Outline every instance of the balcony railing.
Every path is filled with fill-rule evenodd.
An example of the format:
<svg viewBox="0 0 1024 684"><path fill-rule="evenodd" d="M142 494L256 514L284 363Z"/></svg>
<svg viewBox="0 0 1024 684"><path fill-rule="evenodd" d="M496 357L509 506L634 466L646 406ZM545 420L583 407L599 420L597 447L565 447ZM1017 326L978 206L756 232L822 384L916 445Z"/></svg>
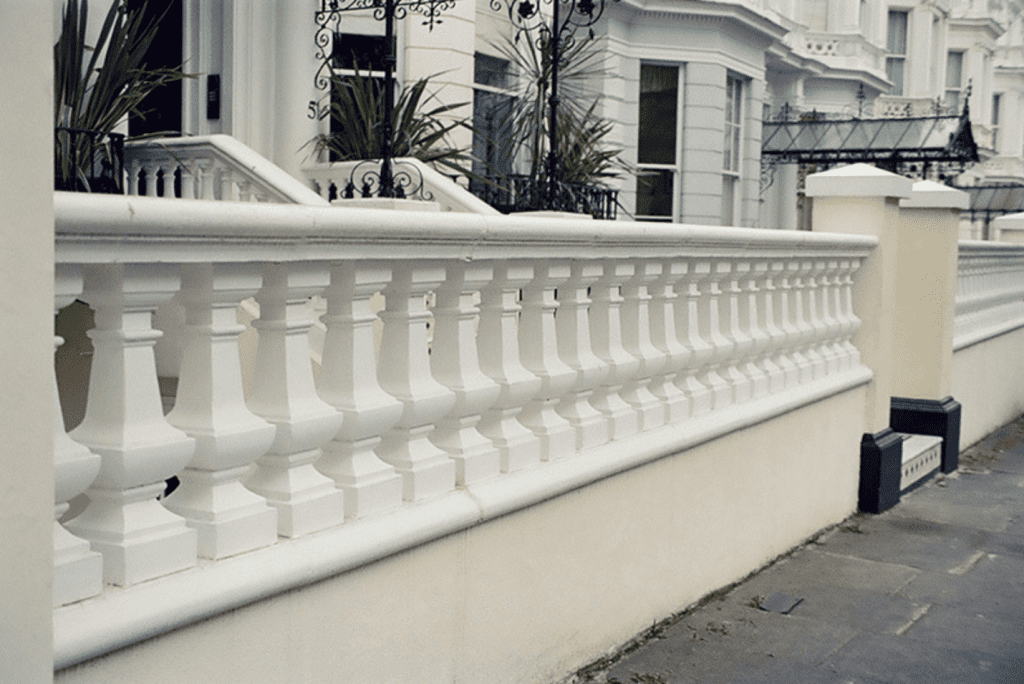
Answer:
<svg viewBox="0 0 1024 684"><path fill-rule="evenodd" d="M854 278L876 240L868 237L673 225L636 227L607 222L174 200L56 193L57 310L78 297L96 311L86 415L69 434L56 424L56 519L82 491L91 501L80 516L55 524L54 618L55 662L58 669L167 630L309 583L500 516L861 384L871 378L851 340L861 324L852 307ZM165 416L154 353L153 311L169 301L183 310L177 391ZM243 392L236 310L250 296L258 303L257 346L249 396ZM325 331L316 377L310 357L311 296L326 300ZM175 492L160 499L171 476L182 482ZM382 312L370 305L373 296L384 296Z"/></svg>
<svg viewBox="0 0 1024 684"><path fill-rule="evenodd" d="M1024 326L1024 245L1013 245L981 241L960 241L959 246L958 271L958 286L953 344L955 349L960 349Z"/></svg>
<svg viewBox="0 0 1024 684"><path fill-rule="evenodd" d="M557 182L552 198L551 188L547 180L523 175L497 176L471 182L471 190L489 205L504 213L547 210L587 215L597 219L613 220L617 219L618 203L618 191L608 188L571 183Z"/></svg>

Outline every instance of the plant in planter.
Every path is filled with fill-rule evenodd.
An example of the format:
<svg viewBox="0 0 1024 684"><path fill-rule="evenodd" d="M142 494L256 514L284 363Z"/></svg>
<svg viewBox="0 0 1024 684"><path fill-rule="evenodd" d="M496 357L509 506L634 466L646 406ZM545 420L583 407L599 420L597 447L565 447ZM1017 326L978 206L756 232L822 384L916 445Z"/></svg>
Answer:
<svg viewBox="0 0 1024 684"><path fill-rule="evenodd" d="M452 131L469 125L464 121L444 116L468 103L446 104L434 103L436 95L428 92L429 77L425 77L408 86L402 87L395 101L392 118L392 153L394 157L413 157L431 165L445 167L460 174L468 174L468 163L471 158L466 149L453 146L450 139ZM382 156L382 142L379 132L383 120L384 96L380 82L354 68L354 76L337 76L332 79L332 101L329 112L333 131L321 134L310 141L319 157L329 156L332 161L348 161L378 159Z"/></svg>
<svg viewBox="0 0 1024 684"><path fill-rule="evenodd" d="M180 68L146 68L145 55L154 38L159 20L145 22L145 7L129 9L123 0L114 1L106 16L95 45L86 44L88 0L68 0L63 12L61 34L54 48L54 64L55 188L64 190L122 192L122 135L113 132L131 113L144 117L145 111L139 107L147 95L161 85L188 77Z"/></svg>

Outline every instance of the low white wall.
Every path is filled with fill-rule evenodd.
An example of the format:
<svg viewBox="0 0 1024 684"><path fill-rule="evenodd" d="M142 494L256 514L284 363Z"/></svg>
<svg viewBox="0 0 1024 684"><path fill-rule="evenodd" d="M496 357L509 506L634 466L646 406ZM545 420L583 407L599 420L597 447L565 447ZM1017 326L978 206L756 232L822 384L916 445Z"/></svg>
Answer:
<svg viewBox="0 0 1024 684"><path fill-rule="evenodd" d="M654 622L754 570L823 527L844 519L856 506L860 436L863 431L864 384L786 414L550 500L310 586L221 615L58 673L57 682L437 682L537 683L555 681L619 645Z"/></svg>
<svg viewBox="0 0 1024 684"><path fill-rule="evenodd" d="M953 358L952 396L962 404L961 431L961 448L971 445L1002 425L1024 413L1024 328L1020 328L955 351Z"/></svg>

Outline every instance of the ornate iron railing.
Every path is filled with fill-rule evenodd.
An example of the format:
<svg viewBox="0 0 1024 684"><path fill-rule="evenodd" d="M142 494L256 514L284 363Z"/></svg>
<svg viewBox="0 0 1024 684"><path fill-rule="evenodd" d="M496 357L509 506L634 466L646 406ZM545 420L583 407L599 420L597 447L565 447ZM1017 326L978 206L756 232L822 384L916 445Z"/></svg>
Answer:
<svg viewBox="0 0 1024 684"><path fill-rule="evenodd" d="M125 136L121 134L56 126L54 140L54 171L55 189L59 190L123 194L124 144Z"/></svg>
<svg viewBox="0 0 1024 684"><path fill-rule="evenodd" d="M525 175L511 175L499 177L488 177L470 182L470 191L495 208L505 213L546 210L590 215L597 219L616 220L618 207L618 190L607 188L559 181L553 185L545 178L535 178Z"/></svg>

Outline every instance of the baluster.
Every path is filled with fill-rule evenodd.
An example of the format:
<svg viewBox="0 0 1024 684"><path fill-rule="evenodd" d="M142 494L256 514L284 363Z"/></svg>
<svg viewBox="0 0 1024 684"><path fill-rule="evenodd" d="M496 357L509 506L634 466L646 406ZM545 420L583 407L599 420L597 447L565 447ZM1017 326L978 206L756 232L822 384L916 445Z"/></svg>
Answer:
<svg viewBox="0 0 1024 684"><path fill-rule="evenodd" d="M158 179L157 174L160 167L158 163L152 162L144 165L144 169L146 176L146 197L158 197L157 187Z"/></svg>
<svg viewBox="0 0 1024 684"><path fill-rule="evenodd" d="M216 166L219 182L219 195L218 199L221 201L238 201L238 188L236 184L236 175L233 169L219 162Z"/></svg>
<svg viewBox="0 0 1024 684"><path fill-rule="evenodd" d="M198 158L196 161L196 166L199 171L200 185L200 199L211 201L216 199L215 182L216 184L216 168L212 159L206 158Z"/></svg>
<svg viewBox="0 0 1024 684"><path fill-rule="evenodd" d="M826 268L826 264L819 260L804 262L803 269L806 273L803 280L806 300L807 321L812 330L811 341L809 348L815 357L815 378L825 377L828 373L828 357L824 342L827 335L827 326L823 318L821 285L819 281L819 275Z"/></svg>
<svg viewBox="0 0 1024 684"><path fill-rule="evenodd" d="M830 270L830 306L836 326L832 335L832 343L836 353L839 372L851 368L851 359L844 343L845 332L853 323L847 319L843 304L843 284L844 276L850 267L849 260L841 259L835 262L835 267Z"/></svg>
<svg viewBox="0 0 1024 684"><path fill-rule="evenodd" d="M181 199L196 199L196 195L197 167L195 161L186 159L179 165L181 189Z"/></svg>
<svg viewBox="0 0 1024 684"><path fill-rule="evenodd" d="M381 458L395 467L403 479L403 498L407 501L416 501L449 491L455 486L456 463L429 440L437 421L450 412L456 401L455 394L431 377L427 331L430 314L425 303L427 293L435 289L445 280L445 269L440 266L407 263L395 271L390 283L385 287L386 309L381 315L384 323L381 347L379 380L382 388L403 403L403 411L395 427L385 435L377 451Z"/></svg>
<svg viewBox="0 0 1024 684"><path fill-rule="evenodd" d="M576 438L576 450L581 451L609 442L609 422L590 404L589 399L595 389L604 382L608 374L608 367L593 353L590 335L589 309L591 302L587 291L603 272L601 265L593 262L576 260L571 263L569 279L558 289L559 310L555 320L558 352L562 361L576 372L575 384L555 410L574 427Z"/></svg>
<svg viewBox="0 0 1024 684"><path fill-rule="evenodd" d="M251 189L251 184L245 177L238 173L234 173L233 176L237 190L237 200L243 202L253 201Z"/></svg>
<svg viewBox="0 0 1024 684"><path fill-rule="evenodd" d="M767 271L765 275L765 311L762 318L764 327L770 338L768 361L780 371L781 375L772 375L765 363L765 369L769 372L770 384L770 391L774 392L797 385L799 381L799 370L789 355L789 334L787 326L785 294L781 287L782 275L785 269L784 261L772 261L767 264Z"/></svg>
<svg viewBox="0 0 1024 684"><path fill-rule="evenodd" d="M138 189L139 183L139 174L142 170L142 167L136 159L132 159L128 162L127 175L127 195L136 196L140 193Z"/></svg>
<svg viewBox="0 0 1024 684"><path fill-rule="evenodd" d="M456 464L456 484L463 486L497 475L500 471L499 452L490 439L483 436L476 428L482 416L497 400L501 388L481 371L477 353L475 326L479 310L474 304L475 294L488 284L494 274L491 266L452 263L447 268L447 280L437 289L434 311L435 323L430 364L435 379L454 393L456 398L455 406L439 423L430 440L449 454Z"/></svg>
<svg viewBox="0 0 1024 684"><path fill-rule="evenodd" d="M524 408L519 418L520 422L535 433L540 441L541 460L553 460L574 453L576 445L575 429L554 409L574 385L577 373L559 358L556 339L555 314L558 304L555 298L555 290L570 277L569 265L562 264L537 264L534 270L534 277L523 289L522 312L519 331L521 361L525 368L541 378L541 387L537 394Z"/></svg>
<svg viewBox="0 0 1024 684"><path fill-rule="evenodd" d="M819 287L819 295L821 311L821 323L823 327L822 338L822 354L826 360L828 375L840 371L841 361L841 351L838 347L837 337L840 325L837 316L838 310L834 307L835 301L834 275L838 269L838 263L835 259L825 262L820 262L821 270L817 270L816 277Z"/></svg>
<svg viewBox="0 0 1024 684"><path fill-rule="evenodd" d="M101 471L86 493L91 501L83 513L66 525L75 534L89 540L103 556L104 582L126 586L196 565L196 532L187 526L184 519L165 509L158 500L165 487L165 480L183 470L195 452L195 441L168 423L164 417L152 348L161 333L152 328L151 318L158 304L171 298L180 282L176 264L106 264L86 267L84 299L95 309L95 328L88 333L94 346L85 419L70 436L101 456Z"/></svg>
<svg viewBox="0 0 1024 684"><path fill-rule="evenodd" d="M713 409L719 409L732 404L733 389L729 382L718 371L728 359L733 347L732 342L722 334L721 315L722 290L719 285L723 279L727 278L731 270L731 264L723 260L715 260L710 262L707 272L698 274L699 283L703 284L699 310L700 316L700 328L705 331L707 340L711 348L709 357L706 362L700 380L710 390Z"/></svg>
<svg viewBox="0 0 1024 684"><path fill-rule="evenodd" d="M861 326L861 321L854 311L853 302L853 275L861 266L861 259L853 259L848 262L844 262L844 269L842 281L842 307L844 323L842 335L842 345L845 350L851 367L857 367L860 363L860 357L859 350L852 344L852 339Z"/></svg>
<svg viewBox="0 0 1024 684"><path fill-rule="evenodd" d="M803 340L809 331L809 327L802 323L798 299L796 293L798 286L794 286L793 282L799 273L800 263L795 261L785 262L785 267L782 273L781 295L783 328L787 334L786 342L789 349L789 356L797 372L797 383L807 382L813 378L813 367L810 361L803 351ZM789 378L787 378L787 388L789 385Z"/></svg>
<svg viewBox="0 0 1024 684"><path fill-rule="evenodd" d="M633 376L639 366L639 359L626 351L622 342L621 305L623 299L620 294L620 288L625 281L634 275L634 267L632 263L608 261L602 264L603 276L593 285L590 322L593 350L596 356L610 368L604 385L596 389L590 402L609 421L609 433L611 441L637 433L640 429L638 413L623 399L620 393L625 382Z"/></svg>
<svg viewBox="0 0 1024 684"><path fill-rule="evenodd" d="M632 378L625 383L622 393L622 398L638 412L640 430L649 430L665 425L665 409L659 399L650 391L649 387L654 378L664 370L666 359L651 342L650 325L650 295L647 289L662 275L662 264L655 262L641 262L635 265L634 276L625 282L622 288L623 302L621 308L623 346L627 352L638 359L638 367Z"/></svg>
<svg viewBox="0 0 1024 684"><path fill-rule="evenodd" d="M768 372L773 365L765 353L769 346L769 336L762 327L759 311L759 302L762 298L758 282L763 282L768 265L762 261L747 265L750 269L739 283L739 316L740 324L750 342L743 359L740 369L750 382L751 398L755 399L768 394L770 382Z"/></svg>
<svg viewBox="0 0 1024 684"><path fill-rule="evenodd" d="M518 339L518 318L521 308L517 301L520 289L532 280L534 271L531 265L507 266L499 263L495 265L492 282L481 290L480 318L477 339L479 362L483 372L500 386L500 392L492 408L485 412L477 430L493 441L499 452L502 472L510 472L524 468L540 461L540 442L533 433L516 420L522 409L540 391L541 379L523 367L520 358Z"/></svg>
<svg viewBox="0 0 1024 684"><path fill-rule="evenodd" d="M101 458L87 447L72 440L66 432L54 373L53 379L54 395L54 471L55 501L53 535L53 582L52 605L56 608L100 593L103 585L102 555L91 550L89 542L70 533L58 521L69 509L69 501L86 490L100 472ZM79 270L63 264L55 264L55 309L58 310L72 303L82 288L82 277ZM55 335L54 340L55 349L63 343L63 339Z"/></svg>
<svg viewBox="0 0 1024 684"><path fill-rule="evenodd" d="M693 262L684 266L684 278L676 283L677 300L676 333L678 338L688 350L689 357L677 380L677 385L686 395L689 403L691 416L698 416L710 411L712 398L709 388L697 379L697 375L703 372L705 364L712 354L712 347L701 337L700 316L700 301L703 295L699 284L709 274L710 264L706 262Z"/></svg>
<svg viewBox="0 0 1024 684"><path fill-rule="evenodd" d="M665 422L671 424L685 419L689 413L689 401L685 393L675 384L690 356L689 350L677 338L676 308L678 297L673 287L686 273L686 263L669 261L664 263L662 273L649 289L652 296L650 304L651 318L650 332L652 343L665 359L664 370L653 378L649 389L659 400L664 408Z"/></svg>
<svg viewBox="0 0 1024 684"><path fill-rule="evenodd" d="M730 264L731 271L724 281L727 285L720 298L725 311L724 319L727 323L722 330L722 334L729 342L730 351L722 364L722 375L730 385L733 403L742 403L750 399L753 390L752 383L760 377L760 370L752 365L748 356L754 342L743 328L750 322L742 319L740 302L743 291L739 284L743 280L749 278L750 262L740 261ZM749 365L755 374L751 377L742 370Z"/></svg>
<svg viewBox="0 0 1024 684"><path fill-rule="evenodd" d="M190 264L182 266L183 287L176 300L184 308L185 322L182 331L181 369L176 401L166 420L196 440L196 454L179 476L181 484L165 501L166 508L185 518L198 535L198 553L201 558L218 559L270 545L277 541L277 511L262 498L240 484L253 461L266 453L275 439L275 427L247 410L243 393L238 340L245 327L237 323L236 312L240 302L256 293L260 286L259 269L247 264Z"/></svg>
<svg viewBox="0 0 1024 684"><path fill-rule="evenodd" d="M356 518L400 505L402 500L402 480L393 467L380 459L374 451L384 434L396 424L403 410L403 404L382 390L378 382L373 326L378 319L371 306L371 297L384 288L391 276L391 269L373 264L344 263L332 266L330 287L326 290L327 312L321 319L326 326L320 381L320 397L345 416L341 429L324 449L324 455L316 464L317 470L331 477L344 492L346 518Z"/></svg>
<svg viewBox="0 0 1024 684"><path fill-rule="evenodd" d="M343 415L318 397L314 384L308 338L313 322L306 304L308 298L323 291L330 281L327 268L318 264L306 262L301 264L266 264L263 268L263 283L256 295L261 315L254 323L258 336L253 386L248 402L250 410L276 427L275 439L269 451L257 460L244 484L263 497L278 510L278 535L296 537L337 525L344 520L343 495L332 480L316 470L314 464L322 454L321 447L339 432Z"/></svg>

